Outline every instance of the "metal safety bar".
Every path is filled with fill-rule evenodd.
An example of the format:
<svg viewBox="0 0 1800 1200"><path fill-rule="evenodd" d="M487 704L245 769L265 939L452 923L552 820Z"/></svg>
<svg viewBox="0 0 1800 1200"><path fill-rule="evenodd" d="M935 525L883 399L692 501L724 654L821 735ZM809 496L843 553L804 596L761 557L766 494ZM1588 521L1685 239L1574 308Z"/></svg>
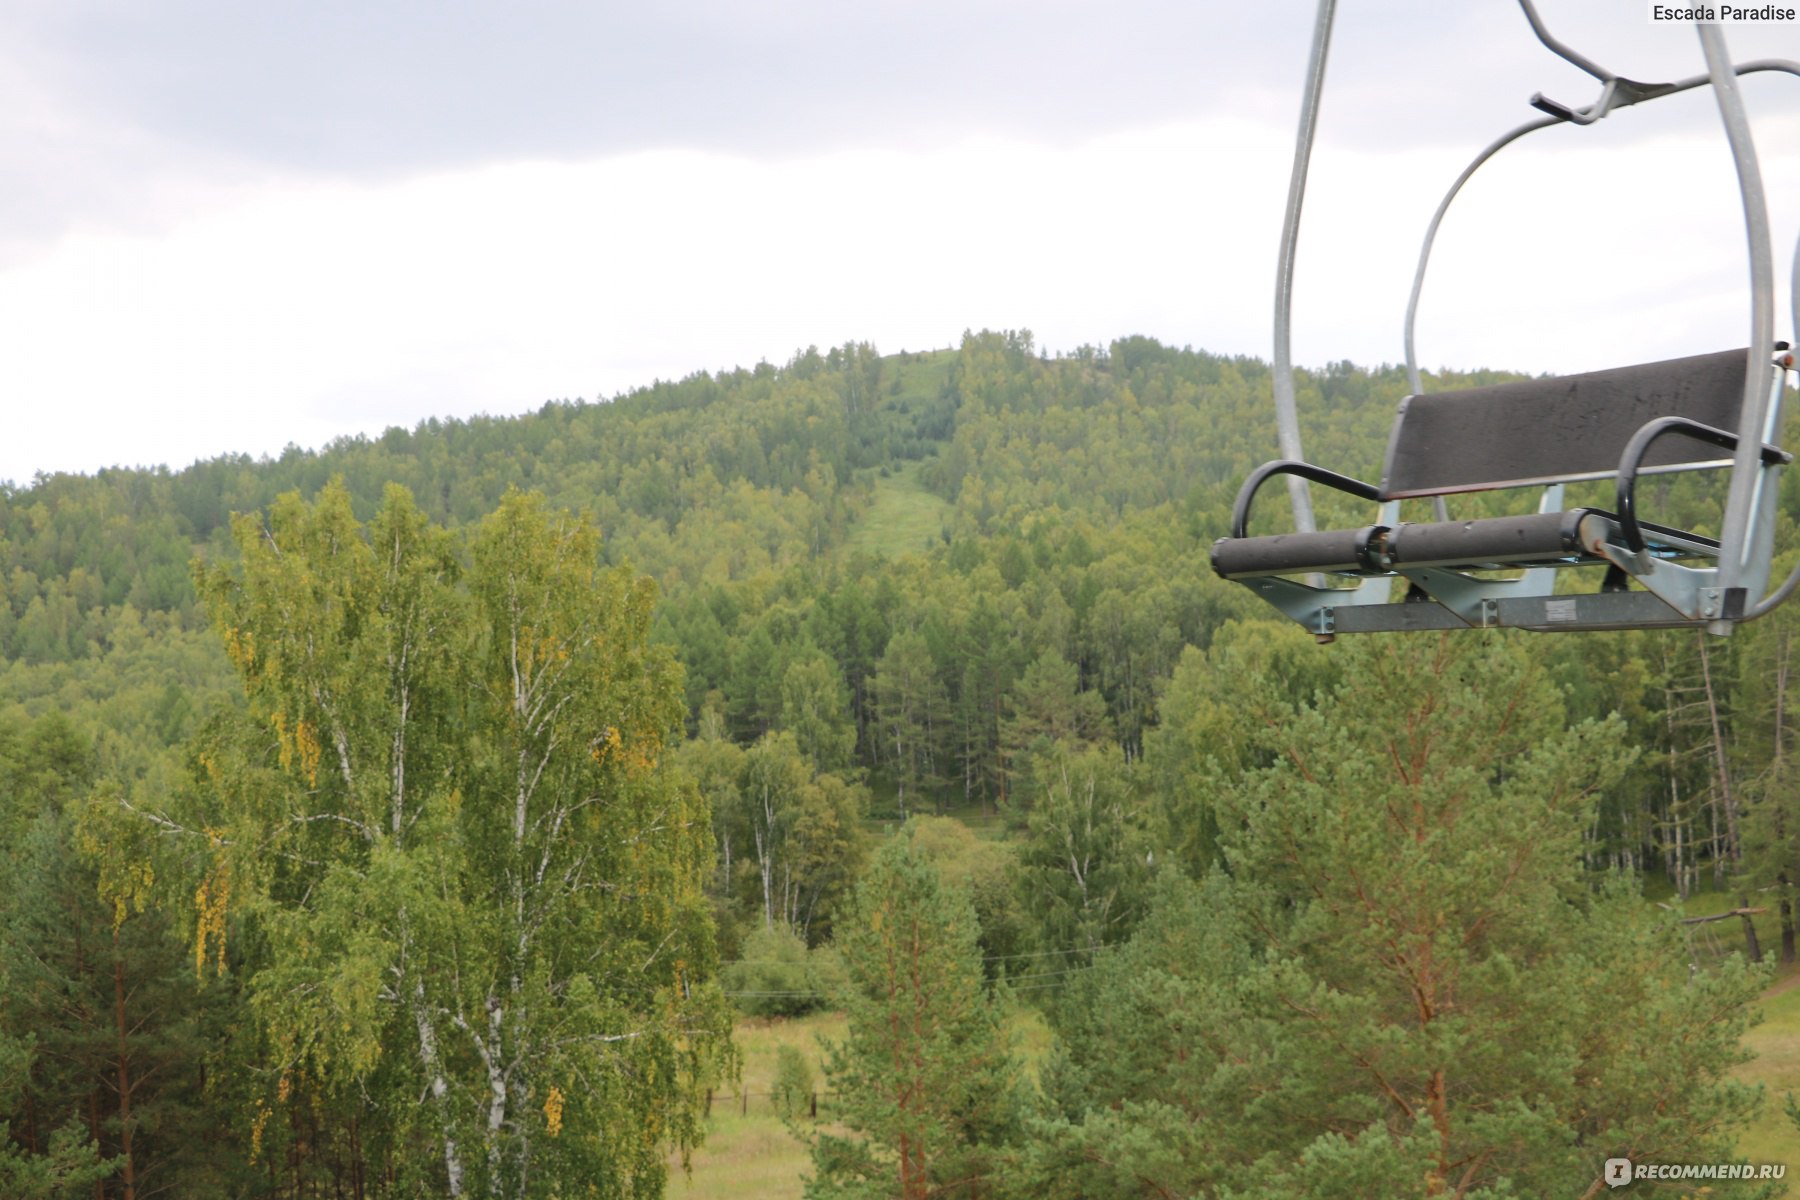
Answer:
<svg viewBox="0 0 1800 1200"><path fill-rule="evenodd" d="M1654 441L1671 434L1693 438L1736 451L1738 435L1683 417L1671 416L1656 419L1642 426L1624 449L1617 474L1616 497L1618 522L1627 548L1640 554L1646 550L1646 543L1636 515L1635 486L1644 456ZM1762 464L1771 466L1784 465L1792 460L1792 456L1772 445L1762 444L1759 451Z"/></svg>
<svg viewBox="0 0 1800 1200"><path fill-rule="evenodd" d="M1251 503L1256 493L1266 480L1278 474L1313 481L1365 500L1380 502L1385 498L1375 486L1312 464L1295 460L1276 460L1262 465L1251 474L1240 489L1234 505L1231 537L1239 539L1247 537Z"/></svg>

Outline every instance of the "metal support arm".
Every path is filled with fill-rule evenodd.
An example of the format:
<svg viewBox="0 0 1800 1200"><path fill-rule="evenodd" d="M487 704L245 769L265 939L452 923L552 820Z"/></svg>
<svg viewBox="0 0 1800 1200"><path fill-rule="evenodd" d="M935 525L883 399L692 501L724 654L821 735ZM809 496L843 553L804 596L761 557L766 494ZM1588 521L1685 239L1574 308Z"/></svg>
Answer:
<svg viewBox="0 0 1800 1200"><path fill-rule="evenodd" d="M1662 436L1673 434L1690 437L1735 451L1739 435L1683 417L1671 416L1652 420L1637 430L1622 454L1616 484L1618 520L1627 547L1635 553L1642 553L1647 547L1635 510L1635 483L1644 458L1652 444ZM1786 465L1793 456L1765 442L1761 448L1761 463L1765 466Z"/></svg>
<svg viewBox="0 0 1800 1200"><path fill-rule="evenodd" d="M1246 538L1252 500L1264 482L1277 475L1297 476L1373 502L1380 502L1383 498L1378 487L1299 460L1283 459L1266 463L1252 472L1240 489L1235 502L1231 537Z"/></svg>

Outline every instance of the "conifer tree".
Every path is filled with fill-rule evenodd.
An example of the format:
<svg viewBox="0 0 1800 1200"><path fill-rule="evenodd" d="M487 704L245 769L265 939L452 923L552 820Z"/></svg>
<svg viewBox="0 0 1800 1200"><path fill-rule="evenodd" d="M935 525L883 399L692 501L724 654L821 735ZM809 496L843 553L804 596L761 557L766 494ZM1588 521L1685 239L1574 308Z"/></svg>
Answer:
<svg viewBox="0 0 1800 1200"><path fill-rule="evenodd" d="M0 747L0 870L0 1196L52 1196L104 1178L100 1192L128 1200L159 1194L181 1178L188 1186L224 1189L233 1164L211 1164L201 1148L201 1132L212 1120L201 1086L209 1010L195 991L191 965L166 916L144 904L148 876L138 858L135 895L109 871L91 822L118 808L95 795L93 743L58 712L36 720L9 750Z"/></svg>
<svg viewBox="0 0 1800 1200"><path fill-rule="evenodd" d="M932 865L903 836L890 839L867 871L838 940L849 979L847 1040L829 1048L825 1071L851 1136L821 1134L812 1146L816 1175L807 1185L808 1200L889 1197L905 1200L990 1195L1000 1150L1016 1136L1020 1113L1018 1068L1001 1025L998 1003L983 985L974 912L965 893L941 880Z"/></svg>
<svg viewBox="0 0 1800 1200"><path fill-rule="evenodd" d="M836 664L820 650L809 645L795 656L782 675L780 728L793 734L801 751L820 771L841 772L851 764L857 733L850 717L847 692Z"/></svg>
<svg viewBox="0 0 1800 1200"><path fill-rule="evenodd" d="M102 1158L89 1129L77 1114L58 1126L40 1133L32 1131L25 1146L6 1120L0 1120L0 1194L15 1200L53 1200L93 1194L96 1186L117 1172L117 1161ZM32 1040L0 1034L0 1112L12 1111L30 1076L35 1050ZM6 986L6 977L0 973L0 986Z"/></svg>
<svg viewBox="0 0 1800 1200"><path fill-rule="evenodd" d="M1219 792L1222 867L1198 885L1169 876L1138 935L1076 981L1061 1014L1067 1052L1048 1074L1061 1118L1040 1128L1028 1183L1035 1196L1477 1197L1596 1194L1605 1160L1716 1161L1730 1157L1732 1131L1756 1105L1755 1092L1728 1077L1762 975L1735 959L1713 971L1691 966L1672 916L1641 901L1627 876L1594 891L1583 872L1581 848L1599 793L1620 776L1631 756L1615 720L1568 726L1560 699L1525 644L1470 635L1368 641L1339 646L1344 681L1315 705L1264 701L1258 742L1271 758Z"/></svg>
<svg viewBox="0 0 1800 1200"><path fill-rule="evenodd" d="M1789 606L1750 627L1733 647L1737 662L1739 718L1735 728L1751 803L1744 824L1744 884L1757 893L1756 902L1775 909L1780 962L1793 963L1797 955L1797 913L1800 909L1800 788L1796 788L1795 718L1793 689L1800 651L1800 614Z"/></svg>
<svg viewBox="0 0 1800 1200"><path fill-rule="evenodd" d="M1026 805L1037 798L1032 788L1035 760L1059 742L1074 750L1103 742L1110 734L1103 698L1096 692L1079 690L1079 670L1053 650L1046 650L1026 668L1010 694L1012 715L1000 724L1000 751L1010 796L1014 804Z"/></svg>
<svg viewBox="0 0 1800 1200"><path fill-rule="evenodd" d="M926 638L915 632L903 631L893 636L877 667L873 685L883 755L888 760L898 791L898 803L902 816L919 805L919 795L940 780L938 765L948 705Z"/></svg>

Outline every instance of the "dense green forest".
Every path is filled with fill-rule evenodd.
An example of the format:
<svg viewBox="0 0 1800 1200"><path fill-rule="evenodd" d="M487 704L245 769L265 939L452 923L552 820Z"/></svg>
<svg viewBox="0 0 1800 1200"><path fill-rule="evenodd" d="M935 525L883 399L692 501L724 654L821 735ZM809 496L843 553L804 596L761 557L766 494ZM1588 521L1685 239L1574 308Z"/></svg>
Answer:
<svg viewBox="0 0 1800 1200"><path fill-rule="evenodd" d="M1024 333L981 333L950 350L883 356L861 343L506 419L440 420L274 458L43 477L0 493L0 1193L9 1196L655 1196L702 1138L710 1094L733 1076L732 1017L846 1009L850 1030L829 1061L845 1124L813 1139L812 1196L1581 1195L1609 1156L1722 1160L1757 1096L1728 1076L1766 965L1794 960L1800 797L1791 775L1794 609L1720 640L1688 632L1395 638L1320 647L1208 567L1240 479L1275 446L1267 365L1134 339L1049 357ZM1374 474L1405 373L1340 364L1300 375L1301 416L1314 455L1353 475ZM1013 1005L1042 1008L1056 1037L1048 1063L1028 1078L999 1030ZM1718 494L1692 477L1664 477L1646 504L1690 529L1716 523ZM1743 918L1683 926L1681 900L1721 892Z"/></svg>

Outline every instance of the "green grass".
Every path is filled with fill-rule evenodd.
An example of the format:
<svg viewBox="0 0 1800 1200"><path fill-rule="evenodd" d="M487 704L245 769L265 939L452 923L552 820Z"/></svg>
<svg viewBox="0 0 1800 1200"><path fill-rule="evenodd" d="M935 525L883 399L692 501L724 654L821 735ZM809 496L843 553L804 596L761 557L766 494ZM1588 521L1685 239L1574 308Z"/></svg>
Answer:
<svg viewBox="0 0 1800 1200"><path fill-rule="evenodd" d="M787 1130L770 1100L778 1053L783 1044L798 1048L813 1069L817 1088L824 1091L820 1037L842 1040L848 1028L841 1012L796 1019L745 1019L734 1032L744 1060L739 1085L716 1094L705 1144L693 1155L691 1175L673 1170L667 1195L684 1200L798 1200L810 1165L807 1148ZM1753 1162L1785 1163L1789 1170L1786 1196L1800 1200L1800 1134L1782 1111L1787 1093L1800 1094L1800 968L1787 967L1759 1005L1764 1019L1745 1036L1745 1043L1758 1057L1736 1070L1737 1077L1765 1086L1767 1099L1763 1112L1738 1140L1738 1158ZM1053 1037L1041 1014L1024 1007L1010 1019L1017 1046L1032 1077L1049 1053ZM1730 894L1699 892L1684 908L1688 915L1706 915L1736 906ZM1714 930L1721 950L1742 950L1741 923L1733 921L1699 928ZM1767 954L1778 953L1772 914L1767 929L1757 920ZM822 1116L828 1119L829 1097L822 1100Z"/></svg>
<svg viewBox="0 0 1800 1200"><path fill-rule="evenodd" d="M715 1098L706 1141L693 1155L691 1176L674 1170L666 1194L671 1197L729 1197L733 1200L793 1200L801 1195L802 1177L811 1165L806 1147L787 1131L770 1098L780 1046L791 1045L799 1049L813 1069L817 1087L823 1089L821 1035L838 1041L848 1028L841 1012L794 1019L745 1019L736 1026L735 1038L744 1062L738 1087L719 1091Z"/></svg>
<svg viewBox="0 0 1800 1200"><path fill-rule="evenodd" d="M901 464L891 475L875 478L872 503L845 540L845 550L852 553L859 551L887 557L922 551L939 540L944 516L951 508L944 500L925 489L919 480L920 462L912 461Z"/></svg>
<svg viewBox="0 0 1800 1200"><path fill-rule="evenodd" d="M1054 1043L1054 1034L1042 1013L1034 1008L1020 1006L1007 1022L1015 1040L1014 1050L1023 1058L1027 1075L1036 1083L1039 1079L1040 1069L1048 1059Z"/></svg>
<svg viewBox="0 0 1800 1200"><path fill-rule="evenodd" d="M785 1128L770 1099L779 1047L790 1044L800 1050L814 1071L815 1086L824 1091L820 1036L837 1042L847 1035L847 1022L842 1012L792 1019L747 1019L739 1022L734 1034L743 1059L742 1078L737 1088L721 1090L715 1098L706 1141L693 1155L691 1176L672 1169L667 1195L672 1198L728 1198L732 1200L796 1200L802 1194L803 1176L810 1172L809 1150ZM1008 1021L1031 1076L1049 1053L1052 1034L1038 1011L1023 1007ZM822 1099L822 1122L829 1110L829 1097Z"/></svg>
<svg viewBox="0 0 1800 1200"><path fill-rule="evenodd" d="M1783 1112L1786 1094L1800 1095L1800 971L1790 966L1760 1005L1764 1020L1745 1035L1745 1045L1758 1056L1736 1072L1740 1078L1765 1085L1767 1102L1760 1117L1739 1137L1738 1158L1756 1163L1785 1163L1788 1169L1786 1196L1800 1198L1800 1132Z"/></svg>
<svg viewBox="0 0 1800 1200"><path fill-rule="evenodd" d="M1696 949L1702 958L1714 958L1733 952L1748 953L1742 918L1732 918L1691 927ZM1708 871L1682 907L1686 917L1710 916L1731 911L1739 906L1744 893L1728 889L1724 891L1711 891L1711 877ZM1755 893L1749 893L1750 908L1765 908L1764 912L1753 916L1752 920L1765 960L1774 960L1780 953L1779 915L1773 902ZM1644 888L1646 898L1658 903L1673 906L1678 902L1665 878L1646 876Z"/></svg>
<svg viewBox="0 0 1800 1200"><path fill-rule="evenodd" d="M1757 1057L1734 1072L1739 1078L1766 1086L1766 1104L1758 1119L1745 1130L1738 1143L1738 1158L1756 1163L1785 1163L1789 1172L1784 1195L1800 1200L1800 1133L1784 1113L1784 1101L1788 1092L1800 1096L1800 967L1785 966L1759 1006L1764 1020L1747 1033L1743 1042ZM1698 958L1706 959L1747 953L1742 919L1730 919L1691 927ZM1732 890L1714 891L1707 873L1681 909L1687 917L1710 916L1739 908L1743 894ZM1773 906L1752 893L1749 906L1769 909L1751 918L1766 961L1774 961L1780 954L1779 917ZM1657 902L1675 905L1673 890L1662 877L1646 877L1644 894Z"/></svg>
<svg viewBox="0 0 1800 1200"><path fill-rule="evenodd" d="M1010 822L1008 814L992 803L965 802L959 786L953 785L913 794L909 799L910 814L950 817L962 822L983 840L1004 840L1020 835L1022 831ZM869 771L865 779L869 794L869 809L864 821L864 829L877 838L885 837L897 830L901 823L898 807L897 789L892 777L885 769L878 767Z"/></svg>

